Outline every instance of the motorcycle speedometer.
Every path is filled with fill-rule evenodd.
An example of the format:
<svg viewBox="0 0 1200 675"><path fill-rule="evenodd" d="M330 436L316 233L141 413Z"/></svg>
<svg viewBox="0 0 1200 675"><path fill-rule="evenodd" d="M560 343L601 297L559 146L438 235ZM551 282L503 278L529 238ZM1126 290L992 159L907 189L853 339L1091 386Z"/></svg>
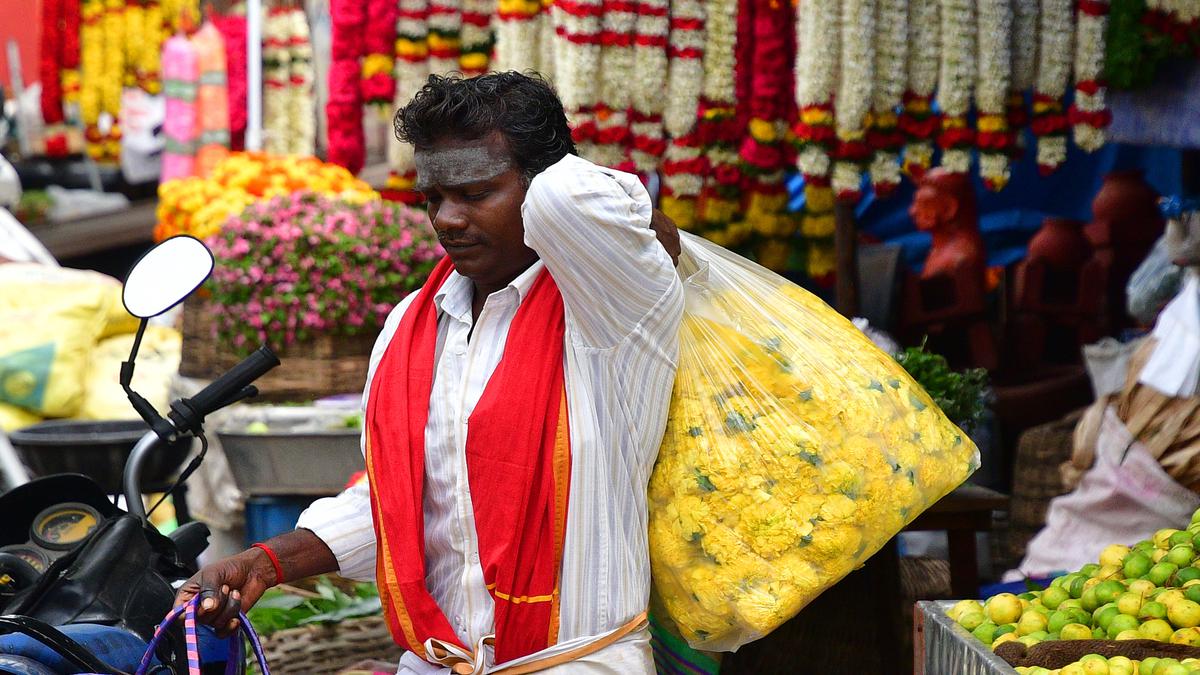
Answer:
<svg viewBox="0 0 1200 675"><path fill-rule="evenodd" d="M14 555L27 563L40 574L45 572L49 565L49 560L45 554L32 546L24 544L0 547L0 553L6 553Z"/></svg>
<svg viewBox="0 0 1200 675"><path fill-rule="evenodd" d="M69 550L82 541L98 526L102 518L99 512L90 506L80 503L61 503L45 509L35 517L32 527L31 536L34 543L49 550L56 551Z"/></svg>

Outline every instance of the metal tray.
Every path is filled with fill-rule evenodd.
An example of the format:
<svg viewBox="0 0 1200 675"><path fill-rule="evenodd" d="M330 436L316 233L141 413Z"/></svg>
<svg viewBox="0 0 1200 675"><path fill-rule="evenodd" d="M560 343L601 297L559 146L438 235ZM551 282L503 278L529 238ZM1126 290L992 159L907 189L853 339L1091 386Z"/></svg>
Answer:
<svg viewBox="0 0 1200 675"><path fill-rule="evenodd" d="M919 601L917 605L918 621L923 637L923 658L918 655L916 666L916 675L1012 675L1017 671L949 617L946 612L956 601Z"/></svg>
<svg viewBox="0 0 1200 675"><path fill-rule="evenodd" d="M360 448L360 432L356 430L336 431L252 434L248 433L217 432L218 436L238 488L246 495L300 495L325 496L340 493L352 475L366 468Z"/></svg>

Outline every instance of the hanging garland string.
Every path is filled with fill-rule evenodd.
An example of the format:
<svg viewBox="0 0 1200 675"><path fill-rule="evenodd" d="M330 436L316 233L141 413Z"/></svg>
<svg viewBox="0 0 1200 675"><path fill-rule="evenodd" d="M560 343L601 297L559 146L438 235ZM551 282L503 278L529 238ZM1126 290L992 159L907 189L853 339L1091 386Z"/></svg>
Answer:
<svg viewBox="0 0 1200 675"><path fill-rule="evenodd" d="M593 157L597 131L595 112L600 92L599 73L602 48L601 43L603 5L601 0L557 0L552 7L552 15L555 27L555 81L573 131L573 137L581 156Z"/></svg>
<svg viewBox="0 0 1200 675"><path fill-rule="evenodd" d="M1025 92L1029 91L1035 86L1037 67L1038 30L1039 12L1038 0L1013 0L1013 18L1011 42L1012 60L1012 76L1010 82L1010 91L1007 106L1007 116L1010 156L1018 157L1023 153L1024 137L1020 132L1029 124L1029 116L1025 100Z"/></svg>
<svg viewBox="0 0 1200 675"><path fill-rule="evenodd" d="M361 110L363 101L360 83L361 79L360 60L366 11L363 0L331 0L330 5L332 24L331 64L329 74L329 97L326 108L329 160L355 173L362 169L365 159L365 142Z"/></svg>
<svg viewBox="0 0 1200 675"><path fill-rule="evenodd" d="M670 32L668 40L668 69L666 99L663 116L664 128L672 140L665 149L661 170L663 183L662 210L682 228L691 231L697 228L696 200L700 195L709 166L703 152L703 142L695 130L703 75L703 54L705 42L705 5L697 0L670 0Z"/></svg>
<svg viewBox="0 0 1200 675"><path fill-rule="evenodd" d="M669 0L641 0L637 6L637 18L635 30L635 57L632 107L630 111L631 158L637 171L646 176L655 171L666 147L663 130L662 114L664 107L662 92L666 89L668 66L667 47L669 31Z"/></svg>
<svg viewBox="0 0 1200 675"><path fill-rule="evenodd" d="M964 174L970 169L972 147L975 141L973 129L968 126L967 118L970 108L976 75L976 42L977 26L974 0L941 0L941 57L937 98L942 114L938 144L942 151L941 166L951 173Z"/></svg>
<svg viewBox="0 0 1200 675"><path fill-rule="evenodd" d="M262 105L264 125L264 148L269 154L284 155L289 154L292 131L288 111L291 100L289 92L291 65L290 37L291 29L290 10L285 8L272 8L268 13L263 29L263 92Z"/></svg>
<svg viewBox="0 0 1200 675"><path fill-rule="evenodd" d="M904 151L903 172L917 182L932 165L934 146L932 140L941 121L932 108L933 94L938 83L941 51L941 0L910 0L910 19L908 23L908 42L910 46L907 62L908 87L903 97L903 111L898 120L898 128L905 134L907 141Z"/></svg>
<svg viewBox="0 0 1200 675"><path fill-rule="evenodd" d="M627 112L633 103L632 84L636 76L635 71L634 33L637 21L637 4L632 0L603 0L601 24L600 101L595 111L596 127L595 143L591 159L602 165L630 171L635 169L629 155L629 120Z"/></svg>
<svg viewBox="0 0 1200 675"><path fill-rule="evenodd" d="M69 108L79 104L81 85L80 65L81 61L81 11L82 3L76 0L59 0L58 23L60 31L59 49L57 59L60 70L60 88L63 105Z"/></svg>
<svg viewBox="0 0 1200 675"><path fill-rule="evenodd" d="M362 60L362 96L366 104L385 108L391 103L394 96L395 84L393 77L394 67L394 52L397 5L396 0L367 0L366 31L363 36L365 56Z"/></svg>
<svg viewBox="0 0 1200 675"><path fill-rule="evenodd" d="M835 103L835 123L838 140L831 180L834 191L839 200L855 204L861 197L862 172L871 155L871 149L866 140L867 115L871 105L875 62L875 0L843 0L841 10L841 68Z"/></svg>
<svg viewBox="0 0 1200 675"><path fill-rule="evenodd" d="M99 120L102 102L102 85L104 74L104 0L84 0L81 9L81 76L80 109L81 120L84 124L87 151L92 160L100 161L105 155L104 139L99 128Z"/></svg>
<svg viewBox="0 0 1200 675"><path fill-rule="evenodd" d="M100 161L114 163L119 160L121 140L120 113L122 88L125 70L125 45L126 39L124 13L125 7L124 0L105 0L105 12L103 21L104 41L104 72L101 93L101 109L109 118L108 134L103 138L103 153Z"/></svg>
<svg viewBox="0 0 1200 675"><path fill-rule="evenodd" d="M832 153L836 145L833 110L833 96L837 81L838 62L840 54L840 10L837 0L810 0L799 4L796 22L796 41L799 46L796 62L795 89L798 119L792 130L798 153L797 165L805 180L805 210L801 223L801 234L810 239L830 237L834 231L834 196L830 178Z"/></svg>
<svg viewBox="0 0 1200 675"><path fill-rule="evenodd" d="M708 169L697 205L698 230L711 240L725 246L735 246L745 241L752 231L750 223L741 216L743 175L738 146L746 129L746 120L738 115L738 81L745 75L740 70L744 60L738 58L739 44L753 39L752 4L736 0L713 0L708 4L706 20L706 37L703 60L704 76L697 133L703 146ZM744 11L739 11L739 4L744 5ZM749 92L748 77L745 91Z"/></svg>
<svg viewBox="0 0 1200 675"><path fill-rule="evenodd" d="M1106 143L1106 129L1111 122L1111 113L1105 104L1106 84L1103 75L1109 7L1109 0L1079 0L1077 14L1077 34L1075 60L1075 97L1069 112L1069 121L1073 125L1075 142L1083 151L1094 152Z"/></svg>
<svg viewBox="0 0 1200 675"><path fill-rule="evenodd" d="M313 156L316 152L316 116L313 87L315 80L313 65L313 52L308 21L304 10L296 7L289 15L291 23L289 34L290 62L289 102L288 107L291 128L293 129L289 154L301 156Z"/></svg>
<svg viewBox="0 0 1200 675"><path fill-rule="evenodd" d="M428 17L428 38L429 67L432 74L445 75L458 71L461 52L462 22L462 0L430 0Z"/></svg>
<svg viewBox="0 0 1200 675"><path fill-rule="evenodd" d="M222 35L224 44L227 68L227 95L229 103L229 123L231 139L231 148L241 150L247 122L246 97L247 92L246 17L239 12L221 15L214 15L211 19Z"/></svg>
<svg viewBox="0 0 1200 675"><path fill-rule="evenodd" d="M495 57L495 68L499 71L515 70L521 73L530 70L539 71L541 56L538 46L542 27L540 17L542 10L541 0L498 0L496 16Z"/></svg>
<svg viewBox="0 0 1200 675"><path fill-rule="evenodd" d="M1066 160L1067 152L1066 134L1068 121L1063 111L1063 99L1070 76L1074 34L1071 0L1041 0L1038 64L1033 101L1033 116L1031 127L1037 139L1037 164L1042 175L1048 175L1054 171Z"/></svg>
<svg viewBox="0 0 1200 675"><path fill-rule="evenodd" d="M397 109L407 104L415 93L424 83L429 73L428 15L429 9L428 0L400 0L396 27L397 37L395 45L396 63L396 89L392 108ZM388 152L389 174L385 188L381 193L385 199L412 204L420 202L420 196L415 190L415 169L411 145L394 141L387 144Z"/></svg>
<svg viewBox="0 0 1200 675"><path fill-rule="evenodd" d="M494 39L491 26L496 4L495 0L463 0L461 39L461 51L459 62L462 73L467 76L481 75L488 71L490 58L493 49Z"/></svg>
<svg viewBox="0 0 1200 675"><path fill-rule="evenodd" d="M60 43L52 36L61 35L64 29L63 12L64 0L42 0L42 35L39 58L39 76L42 87L40 101L42 117L47 126L64 122L62 85L59 74L62 69Z"/></svg>
<svg viewBox="0 0 1200 675"><path fill-rule="evenodd" d="M875 68L875 84L872 96L871 125L867 132L867 142L873 153L870 166L870 176L876 196L886 197L892 194L900 183L899 153L906 138L898 129L897 110L901 107L907 81L906 77L908 4L906 0L878 0L876 25L878 26Z"/></svg>
<svg viewBox="0 0 1200 675"><path fill-rule="evenodd" d="M976 139L980 154L980 174L985 187L993 191L999 191L1007 185L1010 177L1009 160L1012 150L1007 116L1013 60L1010 41L1013 21L1013 9L1008 0L978 0L979 16L978 39L978 59Z"/></svg>

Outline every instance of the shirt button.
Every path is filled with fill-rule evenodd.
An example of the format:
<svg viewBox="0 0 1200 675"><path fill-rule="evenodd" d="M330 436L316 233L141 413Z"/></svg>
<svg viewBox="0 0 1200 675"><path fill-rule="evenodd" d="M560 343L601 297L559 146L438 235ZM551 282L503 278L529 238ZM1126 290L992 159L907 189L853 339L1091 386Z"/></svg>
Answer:
<svg viewBox="0 0 1200 675"><path fill-rule="evenodd" d="M470 556L470 560L472 564L478 564L480 561L480 557L478 552L472 552Z"/></svg>

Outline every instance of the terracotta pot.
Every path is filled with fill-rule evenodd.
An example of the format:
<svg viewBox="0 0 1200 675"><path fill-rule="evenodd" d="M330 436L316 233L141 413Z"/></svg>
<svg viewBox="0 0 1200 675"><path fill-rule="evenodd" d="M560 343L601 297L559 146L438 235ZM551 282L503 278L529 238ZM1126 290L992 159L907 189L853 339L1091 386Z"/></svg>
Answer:
<svg viewBox="0 0 1200 675"><path fill-rule="evenodd" d="M1084 264L1090 255L1092 247L1083 232L1083 222L1064 218L1045 218L1042 227L1029 242L1027 260L1042 262L1054 268L1062 270L1076 270Z"/></svg>
<svg viewBox="0 0 1200 675"><path fill-rule="evenodd" d="M1113 171L1106 176L1092 204L1093 221L1087 228L1087 236L1097 248L1115 247L1130 244L1151 244L1162 232L1165 223L1158 209L1159 196L1145 180L1140 170Z"/></svg>

